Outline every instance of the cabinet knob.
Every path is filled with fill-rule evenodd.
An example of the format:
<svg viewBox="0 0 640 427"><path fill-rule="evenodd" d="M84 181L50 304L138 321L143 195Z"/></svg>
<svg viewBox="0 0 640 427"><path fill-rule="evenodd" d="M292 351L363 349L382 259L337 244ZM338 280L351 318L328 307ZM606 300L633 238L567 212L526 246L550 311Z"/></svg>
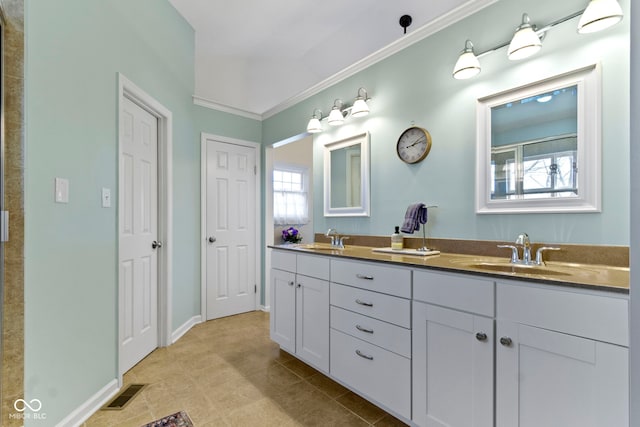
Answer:
<svg viewBox="0 0 640 427"><path fill-rule="evenodd" d="M512 345L512 339L508 337L501 337L499 341L503 346L507 346L508 347Z"/></svg>
<svg viewBox="0 0 640 427"><path fill-rule="evenodd" d="M294 286L294 282L292 281L291 280L288 284L290 285L288 286Z"/></svg>
<svg viewBox="0 0 640 427"><path fill-rule="evenodd" d="M477 332L475 336L478 341L485 341L487 340L487 336L486 334L482 332Z"/></svg>
<svg viewBox="0 0 640 427"><path fill-rule="evenodd" d="M300 283L298 283L297 286L299 288L301 288L302 284Z"/></svg>

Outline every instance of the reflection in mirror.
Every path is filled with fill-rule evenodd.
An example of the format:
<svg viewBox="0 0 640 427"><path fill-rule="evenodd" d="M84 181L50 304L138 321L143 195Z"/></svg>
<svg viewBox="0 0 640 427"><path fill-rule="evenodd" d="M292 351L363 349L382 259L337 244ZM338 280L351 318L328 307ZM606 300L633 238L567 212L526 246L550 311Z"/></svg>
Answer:
<svg viewBox="0 0 640 427"><path fill-rule="evenodd" d="M577 85L563 88L495 106L491 108L491 199L514 199L562 197L578 197L577 179Z"/></svg>
<svg viewBox="0 0 640 427"><path fill-rule="evenodd" d="M352 207L356 207L361 205L361 153L360 144L331 151L331 207L337 208Z"/></svg>
<svg viewBox="0 0 640 427"><path fill-rule="evenodd" d="M369 136L367 132L353 137L331 143L325 146L325 156L324 160L325 178L324 210L325 216L369 216L369 167L368 150Z"/></svg>
<svg viewBox="0 0 640 427"><path fill-rule="evenodd" d="M480 99L478 103L478 127L476 209L478 213L592 211L600 211L600 101L598 67L594 65L580 70Z"/></svg>

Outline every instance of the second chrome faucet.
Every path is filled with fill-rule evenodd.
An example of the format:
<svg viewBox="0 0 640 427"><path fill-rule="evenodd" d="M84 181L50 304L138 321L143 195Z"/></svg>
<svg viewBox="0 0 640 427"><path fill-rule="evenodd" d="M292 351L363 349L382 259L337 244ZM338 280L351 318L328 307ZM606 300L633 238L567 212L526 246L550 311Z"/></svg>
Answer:
<svg viewBox="0 0 640 427"><path fill-rule="evenodd" d="M530 239L527 233L518 234L514 245L498 245L499 248L508 248L512 250L510 262L515 264L530 265L544 265L543 256L543 251L554 250L560 250L560 248L554 247L548 247L544 246L537 249L535 260L531 260L531 244ZM519 258L518 246L522 246L522 259Z"/></svg>

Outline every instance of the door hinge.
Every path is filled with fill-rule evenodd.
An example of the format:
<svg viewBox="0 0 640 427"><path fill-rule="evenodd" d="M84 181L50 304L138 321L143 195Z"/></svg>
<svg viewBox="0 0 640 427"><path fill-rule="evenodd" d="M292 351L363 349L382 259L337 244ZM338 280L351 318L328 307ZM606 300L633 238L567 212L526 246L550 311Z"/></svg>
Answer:
<svg viewBox="0 0 640 427"><path fill-rule="evenodd" d="M9 240L9 212L7 211L0 211L0 242L8 242Z"/></svg>
<svg viewBox="0 0 640 427"><path fill-rule="evenodd" d="M257 293L257 286L258 285L254 284L254 293Z"/></svg>
<svg viewBox="0 0 640 427"><path fill-rule="evenodd" d="M254 165L254 175L257 175L257 165Z"/></svg>

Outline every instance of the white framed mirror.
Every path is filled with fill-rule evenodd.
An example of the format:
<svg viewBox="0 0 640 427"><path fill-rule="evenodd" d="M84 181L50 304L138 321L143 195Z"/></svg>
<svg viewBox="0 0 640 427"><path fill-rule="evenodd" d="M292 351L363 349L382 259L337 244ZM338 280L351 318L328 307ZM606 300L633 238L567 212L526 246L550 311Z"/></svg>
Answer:
<svg viewBox="0 0 640 427"><path fill-rule="evenodd" d="M579 212L601 212L601 107L600 68L595 64L584 68L478 99L477 106L476 210L478 214Z"/></svg>
<svg viewBox="0 0 640 427"><path fill-rule="evenodd" d="M370 175L369 152L369 133L367 132L332 142L324 146L324 216L338 216L363 217L370 216Z"/></svg>

